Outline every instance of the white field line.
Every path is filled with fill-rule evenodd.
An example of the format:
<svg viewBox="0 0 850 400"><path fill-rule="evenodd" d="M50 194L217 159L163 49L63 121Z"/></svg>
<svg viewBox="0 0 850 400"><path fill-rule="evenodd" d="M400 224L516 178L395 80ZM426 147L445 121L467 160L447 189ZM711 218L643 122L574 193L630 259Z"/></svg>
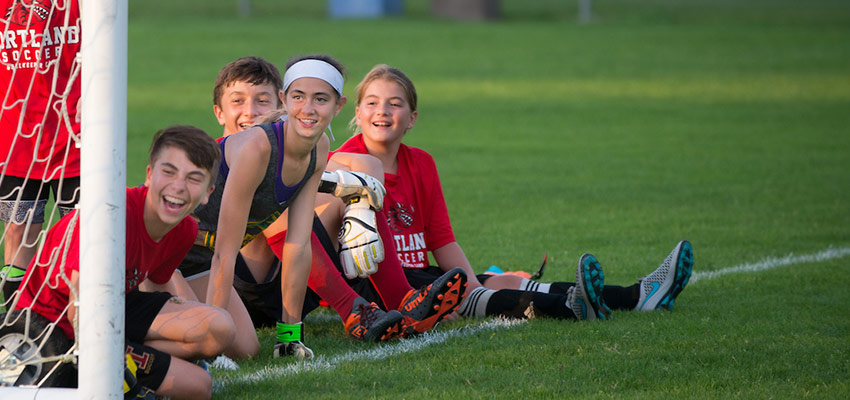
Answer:
<svg viewBox="0 0 850 400"><path fill-rule="evenodd" d="M229 385L243 383L253 383L296 375L301 373L314 371L321 372L333 370L339 365L351 362L380 360L397 355L416 351L459 337L468 336L480 331L508 328L525 322L525 320L512 320L501 318L495 318L476 325L442 331L431 331L414 338L401 340L367 350L354 351L327 358L320 356L308 361L301 360L284 366L268 366L258 371L246 375L234 377L224 377L215 381L213 385L213 391L215 392Z"/></svg>
<svg viewBox="0 0 850 400"><path fill-rule="evenodd" d="M495 318L475 325L444 331L429 332L415 338L402 340L370 349L350 352L327 358L319 356L309 361L300 361L283 366L269 366L250 374L234 377L224 377L216 380L213 385L213 392L218 391L229 385L243 383L253 383L301 374L307 372L318 372L329 371L344 363L368 360L374 361L400 354L412 352L459 337L466 336L485 330L506 329L526 321L524 320L511 320L500 318ZM831 247L817 253L796 256L792 254L777 258L769 257L759 262L744 264L712 271L695 271L689 280L689 284L704 280L708 280L734 273L752 273L801 263L818 262L850 256L850 247L836 248Z"/></svg>
<svg viewBox="0 0 850 400"><path fill-rule="evenodd" d="M820 262L843 257L850 255L850 248L846 247L840 248L833 248L831 247L817 253L800 255L789 254L783 257L768 257L759 262L740 265L712 271L694 271L689 281L689 285L702 280L708 280L734 273L749 273L762 271L796 264L805 263Z"/></svg>

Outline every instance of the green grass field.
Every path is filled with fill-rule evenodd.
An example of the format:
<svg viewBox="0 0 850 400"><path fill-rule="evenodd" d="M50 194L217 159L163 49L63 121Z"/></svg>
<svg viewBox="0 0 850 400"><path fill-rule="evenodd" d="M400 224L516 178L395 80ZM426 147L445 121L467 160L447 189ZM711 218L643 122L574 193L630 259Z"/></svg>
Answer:
<svg viewBox="0 0 850 400"><path fill-rule="evenodd" d="M680 297L673 313L616 313L613 322L579 323L538 319L508 327L493 327L487 319L442 324L433 335L386 345L355 343L345 339L339 319L322 311L307 318L308 343L319 357L308 363L271 358L272 333L261 331L262 355L234 372L214 371L217 399L307 398L735 398L848 398L850 389L850 209L850 5L845 1L597 0L592 24L577 24L576 2L503 0L504 19L494 22L460 23L429 18L427 1L408 1L405 18L365 21L330 21L324 18L324 2L255 0L255 18L237 19L234 1L131 1L129 35L128 185L141 184L149 140L156 130L172 124L194 124L217 136L221 131L211 112L212 85L219 67L240 56L259 55L281 66L293 54L329 52L350 67L345 91L352 97L354 85L375 63L388 63L408 72L420 91L420 119L406 143L429 150L437 160L457 239L479 272L494 264L503 268L532 270L545 252L551 258L544 280L573 280L576 260L584 251L595 254L604 267L607 283L627 285L654 269L681 238L694 243L697 274L760 262L769 257L815 254L831 248L837 255L818 261L795 261L761 272L746 271L695 280ZM337 147L346 137L354 106L348 105L333 124Z"/></svg>

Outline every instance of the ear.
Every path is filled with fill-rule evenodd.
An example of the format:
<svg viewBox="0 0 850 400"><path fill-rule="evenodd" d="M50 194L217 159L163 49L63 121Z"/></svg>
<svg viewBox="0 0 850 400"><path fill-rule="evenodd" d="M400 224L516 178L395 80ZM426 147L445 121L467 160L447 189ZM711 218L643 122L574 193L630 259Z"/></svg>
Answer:
<svg viewBox="0 0 850 400"><path fill-rule="evenodd" d="M418 116L418 111L413 111L411 114L409 124L408 122L407 129L405 130L409 130L413 128L417 120Z"/></svg>
<svg viewBox="0 0 850 400"><path fill-rule="evenodd" d="M337 106L335 111L334 116L338 115L338 114L347 102L347 97L345 96L341 96L337 102Z"/></svg>
<svg viewBox="0 0 850 400"><path fill-rule="evenodd" d="M149 163L146 167L146 176L144 184L144 186L149 187L150 187L151 180L152 174L152 168L150 164Z"/></svg>
<svg viewBox="0 0 850 400"><path fill-rule="evenodd" d="M208 203L209 198L212 192L214 191L215 187L213 184L210 184L206 192L202 198L200 204L204 205Z"/></svg>
<svg viewBox="0 0 850 400"><path fill-rule="evenodd" d="M362 128L360 117L360 110L358 105L356 108L355 106L355 124L356 126L360 126Z"/></svg>
<svg viewBox="0 0 850 400"><path fill-rule="evenodd" d="M214 105L213 108L214 114L218 122L221 126L224 126L226 121L225 120L221 107L217 105Z"/></svg>

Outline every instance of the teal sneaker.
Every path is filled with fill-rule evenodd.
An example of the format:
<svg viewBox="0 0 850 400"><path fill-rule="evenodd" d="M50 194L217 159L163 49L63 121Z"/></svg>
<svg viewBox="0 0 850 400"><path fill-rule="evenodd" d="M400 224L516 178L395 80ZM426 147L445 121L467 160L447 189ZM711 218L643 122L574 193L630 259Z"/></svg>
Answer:
<svg viewBox="0 0 850 400"><path fill-rule="evenodd" d="M640 290L640 298L635 309L641 311L648 311L661 309L672 310L675 300L687 284L691 275L694 261L692 245L688 241L684 240L679 242L659 267L650 274L639 280Z"/></svg>
<svg viewBox="0 0 850 400"><path fill-rule="evenodd" d="M567 293L568 298L567 303L573 311L577 318L583 320L603 320L612 319L611 310L605 303L602 297L602 293L604 285L604 275L601 266L592 254L583 254L579 260L577 269L575 286L571 287Z"/></svg>

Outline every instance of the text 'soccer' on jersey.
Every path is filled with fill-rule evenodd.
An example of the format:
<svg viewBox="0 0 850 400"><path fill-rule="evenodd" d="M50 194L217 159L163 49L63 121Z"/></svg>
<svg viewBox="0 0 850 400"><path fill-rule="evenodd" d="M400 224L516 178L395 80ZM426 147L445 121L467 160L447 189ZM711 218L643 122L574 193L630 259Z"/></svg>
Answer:
<svg viewBox="0 0 850 400"><path fill-rule="evenodd" d="M66 21L64 10L53 9L53 4L49 0L15 1L12 6L2 11L4 22L8 21L8 27L2 23L4 30L0 36L0 59L7 70L18 68L25 69L46 69L51 61L56 60L62 52L62 45L78 45L80 41L80 22L78 16L70 14ZM48 19L55 20L52 28L48 23ZM61 18L61 22L56 20Z"/></svg>

